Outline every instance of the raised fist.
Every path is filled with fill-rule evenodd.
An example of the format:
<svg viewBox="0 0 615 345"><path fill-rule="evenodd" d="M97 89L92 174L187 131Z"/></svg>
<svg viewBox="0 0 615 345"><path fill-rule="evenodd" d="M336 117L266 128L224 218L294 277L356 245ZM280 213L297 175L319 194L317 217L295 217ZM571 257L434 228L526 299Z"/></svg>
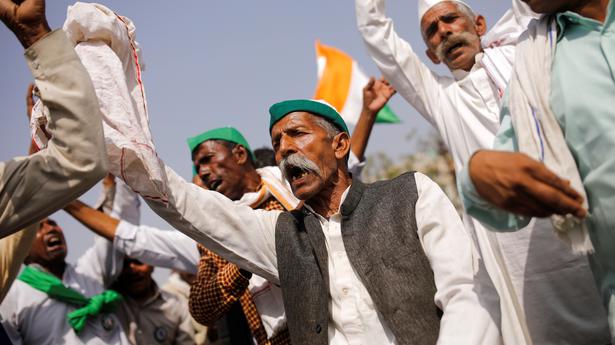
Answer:
<svg viewBox="0 0 615 345"><path fill-rule="evenodd" d="M45 0L0 0L0 18L10 30L12 30L25 49L51 31L47 22L45 14Z"/></svg>

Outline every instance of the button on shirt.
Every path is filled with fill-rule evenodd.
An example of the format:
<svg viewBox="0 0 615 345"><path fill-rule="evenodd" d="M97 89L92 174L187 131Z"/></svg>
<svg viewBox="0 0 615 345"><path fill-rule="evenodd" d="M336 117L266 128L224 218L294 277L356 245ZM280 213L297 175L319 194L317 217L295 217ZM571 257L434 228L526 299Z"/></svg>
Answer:
<svg viewBox="0 0 615 345"><path fill-rule="evenodd" d="M609 1L608 16L603 24L571 12L561 13L556 16L559 30L551 77L551 107L563 131L568 146L576 161L582 181L588 197L590 216L587 222L596 253L591 256L590 262L605 304L609 309L609 321L611 329L615 331L615 229L615 220L611 215L615 201L615 156L612 152L615 144L615 20L615 1ZM480 199L466 171L460 180L464 203L472 215L497 229L513 230L526 225L529 219L512 215L496 208ZM515 133L511 123L509 107L502 108L502 125L496 141L495 150L516 151L517 146Z"/></svg>
<svg viewBox="0 0 615 345"><path fill-rule="evenodd" d="M445 312L440 323L439 344L482 344L485 330L484 325L488 317L474 288L474 259L472 245L454 208L437 184L422 174L416 172L415 177L419 197L416 206L416 219L418 236L434 273L434 279L437 290L434 298L435 304ZM166 172L171 194L168 205L152 200L146 200L152 209L175 227L227 260L274 283L279 283L277 259L275 248L275 229L280 211L253 210L249 207L237 205L219 193L205 190L182 179L171 169L167 167ZM329 279L332 283L330 297L331 305L328 329L330 344L395 344L393 336L379 315L367 291L350 266L340 240L327 240L331 250L328 254L333 265L329 272ZM344 296L344 288L349 290Z"/></svg>
<svg viewBox="0 0 615 345"><path fill-rule="evenodd" d="M328 256L329 287L331 299L331 318L333 322L329 323L328 330L329 341L331 345L344 344L369 344L371 339L381 339L378 344L395 344L395 338L383 321L379 313L374 307L371 297L351 264L347 255L342 238L341 227L341 215L339 211L327 219L314 212L310 207L306 206L319 220L323 230ZM350 188L348 187L341 198L340 205L343 203Z"/></svg>

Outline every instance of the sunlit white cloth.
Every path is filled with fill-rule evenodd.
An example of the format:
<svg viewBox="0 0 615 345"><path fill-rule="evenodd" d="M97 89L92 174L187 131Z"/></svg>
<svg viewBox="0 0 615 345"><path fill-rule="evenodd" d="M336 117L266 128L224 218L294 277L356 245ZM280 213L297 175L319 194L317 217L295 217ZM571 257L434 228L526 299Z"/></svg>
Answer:
<svg viewBox="0 0 615 345"><path fill-rule="evenodd" d="M112 174L119 176L135 191L144 197L166 202L167 197L165 173L159 162L149 128L149 121L144 87L141 78L141 71L143 67L139 46L135 39L135 27L130 19L116 14L105 6L78 2L68 8L66 20L63 27L68 37L75 45L75 50L89 73L97 95L100 108L102 112L106 147L109 160L109 169ZM148 179L139 178L146 174Z"/></svg>

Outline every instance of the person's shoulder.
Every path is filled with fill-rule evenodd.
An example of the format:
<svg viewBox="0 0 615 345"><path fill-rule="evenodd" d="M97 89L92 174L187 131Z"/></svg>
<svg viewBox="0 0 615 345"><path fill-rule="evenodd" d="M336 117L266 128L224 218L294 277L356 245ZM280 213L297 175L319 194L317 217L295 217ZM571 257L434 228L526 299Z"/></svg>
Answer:
<svg viewBox="0 0 615 345"><path fill-rule="evenodd" d="M411 183L415 180L415 171L407 171L397 176L392 178L373 182L365 185L369 189L373 189L388 188L394 186L402 185L406 184Z"/></svg>

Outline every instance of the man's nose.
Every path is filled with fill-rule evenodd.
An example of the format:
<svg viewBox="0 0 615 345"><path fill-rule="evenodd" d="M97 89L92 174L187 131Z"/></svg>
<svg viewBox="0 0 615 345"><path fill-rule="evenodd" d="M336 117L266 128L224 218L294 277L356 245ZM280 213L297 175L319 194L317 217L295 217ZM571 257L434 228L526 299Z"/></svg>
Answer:
<svg viewBox="0 0 615 345"><path fill-rule="evenodd" d="M278 150L276 153L276 161L279 161L278 162L292 154L297 152L294 144L292 140L286 136L282 136L280 140Z"/></svg>
<svg viewBox="0 0 615 345"><path fill-rule="evenodd" d="M441 40L445 41L448 37L449 36L453 34L452 27L451 25L446 23L440 22L438 25L438 30Z"/></svg>

